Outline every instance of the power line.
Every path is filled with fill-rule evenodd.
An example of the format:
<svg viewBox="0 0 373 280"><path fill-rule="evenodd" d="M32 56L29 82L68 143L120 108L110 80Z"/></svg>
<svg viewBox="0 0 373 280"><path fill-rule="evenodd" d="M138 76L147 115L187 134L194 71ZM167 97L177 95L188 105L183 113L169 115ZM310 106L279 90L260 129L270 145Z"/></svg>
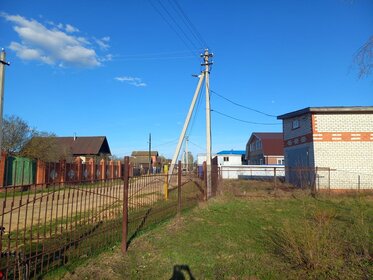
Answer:
<svg viewBox="0 0 373 280"><path fill-rule="evenodd" d="M238 121L251 124L262 125L280 125L280 123L266 123L256 122L248 121L236 118L229 115L223 113L216 110L211 110L211 111L221 115L232 119Z"/></svg>
<svg viewBox="0 0 373 280"><path fill-rule="evenodd" d="M194 56L196 55L191 49L189 45L179 33L174 27L163 14L154 4L152 1L153 0L148 0L148 1L156 11L162 18L166 23L176 34L179 38ZM159 1L157 2L160 3L162 7L163 6Z"/></svg>
<svg viewBox="0 0 373 280"><path fill-rule="evenodd" d="M188 133L189 131L188 135L191 135L191 133L194 127L195 121L197 118L199 110L198 112L198 110L201 102L202 96L202 94L199 94L197 101L196 109L194 110L195 112L192 117L192 120ZM203 89L200 90L203 91Z"/></svg>
<svg viewBox="0 0 373 280"><path fill-rule="evenodd" d="M190 143L203 151L205 151L205 148L202 147L197 144L193 143L189 138L189 143Z"/></svg>
<svg viewBox="0 0 373 280"><path fill-rule="evenodd" d="M186 33L181 27L172 15L168 10L166 6L164 6L160 0L157 0L157 1L163 9L175 24L184 35L187 40L192 44L194 48L198 48Z"/></svg>
<svg viewBox="0 0 373 280"><path fill-rule="evenodd" d="M167 60L178 59L195 58L195 55L190 55L186 56L178 56L160 57L129 57L127 58L125 57L117 59L113 59L113 60L118 61L135 61L152 60Z"/></svg>
<svg viewBox="0 0 373 280"><path fill-rule="evenodd" d="M181 55L185 55L190 52L190 49L186 50L174 51L162 52L148 53L136 54L118 55L114 55L114 57L126 57L124 58L131 57L154 57L171 56L176 55L180 56ZM199 51L199 49L192 49L192 51Z"/></svg>
<svg viewBox="0 0 373 280"><path fill-rule="evenodd" d="M158 3L162 9L171 21L176 25L177 29L174 28L174 27L166 18L160 11L160 10L156 8L154 4L149 0L149 1L152 5L162 17L166 22L173 30L184 43L190 50L190 46L186 43L188 42L194 49L198 49L198 48L181 26L178 23L169 11L165 5L164 6L160 0L157 0ZM183 34L186 41L183 38L178 31L179 30Z"/></svg>
<svg viewBox="0 0 373 280"><path fill-rule="evenodd" d="M179 139L177 138L175 139L170 141L155 145L153 145L153 149L154 148L170 144L174 143Z"/></svg>
<svg viewBox="0 0 373 280"><path fill-rule="evenodd" d="M264 112L256 109L252 108L246 106L233 101L212 90L211 91L211 92L225 100L235 105L246 109L252 111L259 113L266 116L273 117L277 117L277 116L270 114Z"/></svg>
<svg viewBox="0 0 373 280"><path fill-rule="evenodd" d="M176 1L168 0L171 5L174 9L181 17L181 18L186 26L189 30L193 37L201 44L202 48L208 48L206 41L204 39L198 31L191 21L178 2L179 1Z"/></svg>

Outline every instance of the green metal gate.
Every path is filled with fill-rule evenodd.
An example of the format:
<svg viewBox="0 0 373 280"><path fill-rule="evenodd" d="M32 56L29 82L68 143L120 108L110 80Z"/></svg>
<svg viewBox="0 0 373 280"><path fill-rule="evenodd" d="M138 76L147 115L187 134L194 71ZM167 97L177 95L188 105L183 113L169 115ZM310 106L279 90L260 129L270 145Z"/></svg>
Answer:
<svg viewBox="0 0 373 280"><path fill-rule="evenodd" d="M29 185L35 183L36 165L35 161L28 158L19 157L15 157L9 156L6 163L6 176L5 181L7 186L12 185L14 186L19 185Z"/></svg>

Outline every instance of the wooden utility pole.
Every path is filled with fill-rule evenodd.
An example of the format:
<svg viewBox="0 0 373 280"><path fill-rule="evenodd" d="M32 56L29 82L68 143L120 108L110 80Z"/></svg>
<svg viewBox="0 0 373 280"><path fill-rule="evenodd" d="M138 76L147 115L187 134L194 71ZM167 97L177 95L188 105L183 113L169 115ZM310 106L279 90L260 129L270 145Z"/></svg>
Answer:
<svg viewBox="0 0 373 280"><path fill-rule="evenodd" d="M4 93L4 86L5 72L5 68L6 64L8 67L10 64L10 63L5 61L6 57L6 54L4 49L2 49L0 56L0 154L1 156L2 144L2 131L3 113Z"/></svg>

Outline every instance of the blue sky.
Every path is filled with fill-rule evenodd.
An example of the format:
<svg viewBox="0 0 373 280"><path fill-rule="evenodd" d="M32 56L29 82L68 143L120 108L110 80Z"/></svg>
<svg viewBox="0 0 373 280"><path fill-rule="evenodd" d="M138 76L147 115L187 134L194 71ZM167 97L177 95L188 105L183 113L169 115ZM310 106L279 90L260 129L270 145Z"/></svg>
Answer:
<svg viewBox="0 0 373 280"><path fill-rule="evenodd" d="M195 38L183 22L172 0L92 1L3 0L0 6L0 46L6 49L11 66L6 69L4 113L17 115L39 130L53 132L60 136L86 136L107 135L113 155L128 155L134 150L147 150L148 133L152 133L152 147L167 157L172 157L180 133L198 80L191 74L199 74L201 70L199 55L205 45ZM373 1L369 0L257 1L177 0L215 56L209 85L213 91L237 103L274 115L278 115L309 106L373 106L373 78L359 79L353 61L354 55L373 33ZM274 118L238 107L216 95L211 95L213 152L230 149L244 149L251 132L281 131L281 123ZM188 133L190 140L189 148L194 154L203 153L205 146L205 114L204 91ZM249 124L228 118L215 111L249 122L276 124L272 125ZM173 16L178 25L169 16Z"/></svg>

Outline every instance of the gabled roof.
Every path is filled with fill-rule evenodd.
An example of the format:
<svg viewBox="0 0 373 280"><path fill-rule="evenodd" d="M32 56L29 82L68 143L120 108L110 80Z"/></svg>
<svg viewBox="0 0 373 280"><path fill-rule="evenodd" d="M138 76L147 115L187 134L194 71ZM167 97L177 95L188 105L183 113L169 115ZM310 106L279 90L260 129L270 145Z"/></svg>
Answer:
<svg viewBox="0 0 373 280"><path fill-rule="evenodd" d="M333 107L309 107L299 110L284 114L277 117L277 119L286 119L302 115L309 113L314 113L327 114L336 113L340 114L353 113L366 113L373 114L373 106L335 106Z"/></svg>
<svg viewBox="0 0 373 280"><path fill-rule="evenodd" d="M264 155L282 155L284 154L283 143L283 133L277 132L269 132L263 133L253 132L248 142L250 143L254 137L255 137L261 140L262 144L262 150Z"/></svg>
<svg viewBox="0 0 373 280"><path fill-rule="evenodd" d="M224 150L217 153L219 155L245 155L246 153L246 151L242 150Z"/></svg>
<svg viewBox="0 0 373 280"><path fill-rule="evenodd" d="M132 156L149 156L149 151L133 151L131 155ZM159 151L152 151L150 152L151 156L157 156L159 155L158 152Z"/></svg>
<svg viewBox="0 0 373 280"><path fill-rule="evenodd" d="M109 147L108 142L105 136L94 136L84 137L78 136L80 137L54 137L58 146L63 150L67 150L71 152L74 156L87 155L101 155L99 154L112 155Z"/></svg>

